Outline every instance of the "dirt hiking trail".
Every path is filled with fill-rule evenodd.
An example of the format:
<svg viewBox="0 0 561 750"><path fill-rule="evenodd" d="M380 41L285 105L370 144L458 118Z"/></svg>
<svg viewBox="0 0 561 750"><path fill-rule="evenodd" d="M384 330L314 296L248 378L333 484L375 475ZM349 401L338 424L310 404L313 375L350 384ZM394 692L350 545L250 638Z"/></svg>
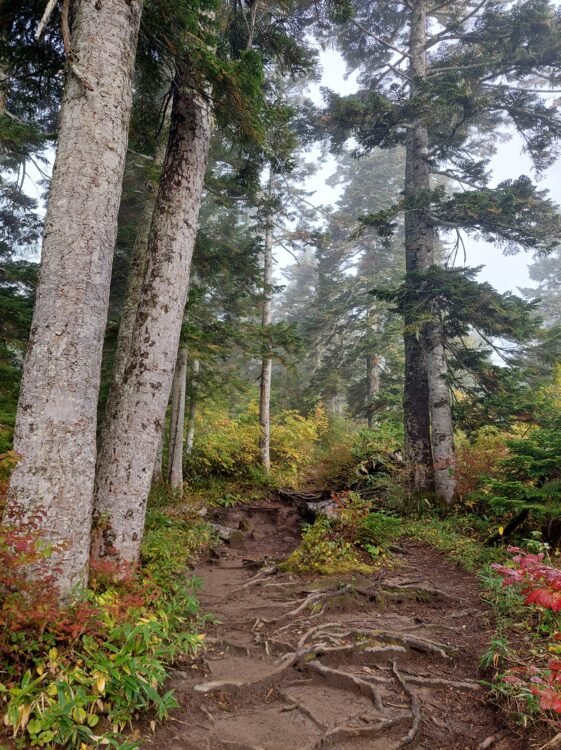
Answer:
<svg viewBox="0 0 561 750"><path fill-rule="evenodd" d="M228 526L249 529L242 548L222 547L217 558L202 562L194 572L204 580L200 596L202 611L212 613L217 620L207 628L208 649L195 664L187 663L173 673L171 684L182 706L143 746L167 750L391 750L414 748L429 750L523 750L536 746L505 727L478 682L482 676L477 663L492 634L489 617L479 600L476 579L425 545L410 543L396 557L396 567L370 576L300 577L279 572L275 564L298 545L301 521L295 509L275 502L256 506L217 511L215 519Z"/></svg>

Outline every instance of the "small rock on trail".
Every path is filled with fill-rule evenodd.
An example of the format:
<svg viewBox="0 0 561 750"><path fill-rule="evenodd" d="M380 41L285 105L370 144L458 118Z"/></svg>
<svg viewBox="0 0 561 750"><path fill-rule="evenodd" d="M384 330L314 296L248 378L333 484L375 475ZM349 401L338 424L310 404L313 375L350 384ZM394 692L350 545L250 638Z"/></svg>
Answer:
<svg viewBox="0 0 561 750"><path fill-rule="evenodd" d="M275 565L298 545L301 520L294 509L275 502L221 511L217 520L230 528L241 524L247 529L244 548L221 547L220 557L200 563L194 572L204 580L200 598L202 611L212 613L217 621L208 629L206 653L197 663L178 669L170 681L182 706L144 744L164 750L397 750L405 747L429 750L528 750L536 745L504 726L480 685L479 657L488 644L492 631L489 615L480 604L475 578L425 545L410 542L394 569L370 576L300 577L280 572Z"/></svg>

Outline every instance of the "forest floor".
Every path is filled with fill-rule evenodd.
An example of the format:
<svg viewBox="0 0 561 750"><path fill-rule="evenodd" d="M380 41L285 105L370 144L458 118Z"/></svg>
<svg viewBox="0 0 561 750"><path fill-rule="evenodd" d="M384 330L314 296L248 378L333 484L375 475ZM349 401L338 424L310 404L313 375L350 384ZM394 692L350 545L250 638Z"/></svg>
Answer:
<svg viewBox="0 0 561 750"><path fill-rule="evenodd" d="M171 683L182 706L142 746L168 750L396 750L407 747L428 750L523 750L540 747L545 738L529 738L502 723L502 714L487 699L478 662L493 634L492 614L480 603L477 578L425 544L405 540L390 567L370 576L304 577L281 572L275 564L299 545L301 519L294 508L272 502L217 511L221 524L248 529L243 547L222 546L216 556L200 563L194 571L203 581L200 597L202 611L214 615L207 629L207 648L199 660L181 665L172 673Z"/></svg>

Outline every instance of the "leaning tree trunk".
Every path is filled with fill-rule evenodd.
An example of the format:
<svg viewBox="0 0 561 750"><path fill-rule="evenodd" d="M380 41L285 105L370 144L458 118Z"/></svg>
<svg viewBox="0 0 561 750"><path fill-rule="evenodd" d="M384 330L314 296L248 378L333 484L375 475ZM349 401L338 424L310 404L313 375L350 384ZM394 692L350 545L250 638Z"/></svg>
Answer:
<svg viewBox="0 0 561 750"><path fill-rule="evenodd" d="M202 82L192 80L183 67L178 77L172 112L168 146L150 236L147 267L133 333L131 354L121 388L116 391L110 405L101 444L96 483L94 522L96 526L92 548L93 556L135 563L138 559L155 456L165 416L179 343L180 332L189 284L190 270L212 127L211 99Z"/></svg>
<svg viewBox="0 0 561 750"><path fill-rule="evenodd" d="M405 315L405 358L404 419L406 457L411 488L415 491L431 490L433 479L426 353L423 338L415 328L415 320L409 315ZM429 207L420 202L420 196L428 196L430 189L430 175L428 161L428 131L423 121L417 120L407 132L405 187L405 232L406 274L427 270L433 264L434 250L434 230L430 222ZM414 0L411 12L410 43L410 99L417 95L418 84L426 77L426 0Z"/></svg>
<svg viewBox="0 0 561 750"><path fill-rule="evenodd" d="M57 582L63 595L86 580L90 535L96 453L96 417L103 341L107 315L112 262L126 153L132 94L132 79L142 0L123 2L96 2L92 0L77 0L73 3L72 60L68 67L58 133L58 144L47 208L39 283L17 414L14 447L22 458L11 480L6 522L42 511L39 530L45 540L58 549L42 566L57 572Z"/></svg>
<svg viewBox="0 0 561 750"><path fill-rule="evenodd" d="M380 391L380 371L382 358L375 355L367 355L366 359L367 379L367 422L369 428L373 428L376 422L375 415L375 403Z"/></svg>
<svg viewBox="0 0 561 750"><path fill-rule="evenodd" d="M447 364L446 355L442 340L442 327L437 320L427 325L426 337L427 357L427 368L429 388L429 400L431 420L431 433L436 495L450 505L455 499L456 490L454 435L451 411L450 392L447 380Z"/></svg>
<svg viewBox="0 0 561 750"><path fill-rule="evenodd" d="M186 453L191 454L193 449L195 433L197 404L198 400L199 377L200 369L200 362L197 358L193 360L192 372L191 393L188 420L188 425L186 439Z"/></svg>
<svg viewBox="0 0 561 750"><path fill-rule="evenodd" d="M158 138L155 149L152 173L148 180L142 210L139 218L130 260L125 297L120 319L112 373L112 389L119 389L122 383L128 360L131 352L133 331L141 295L143 282L147 261L150 230L155 207L158 190L158 178L164 162L169 131L169 117L166 113Z"/></svg>
<svg viewBox="0 0 561 750"><path fill-rule="evenodd" d="M170 422L170 435L168 455L168 481L172 488L178 490L181 494L183 487L183 440L185 421L185 407L187 364L187 348L180 346L178 353L172 386L172 392Z"/></svg>
<svg viewBox="0 0 561 750"><path fill-rule="evenodd" d="M273 259L272 253L273 243L273 221L270 207L265 220L265 230L263 264L263 289L262 328L264 335L264 352L262 363L260 381L260 394L259 417L260 428L259 447L262 466L265 472L269 473L271 465L270 460L270 406L272 367L271 344L270 335L268 330L272 322L272 281ZM271 200L273 191L273 175L271 167L268 190L268 199Z"/></svg>

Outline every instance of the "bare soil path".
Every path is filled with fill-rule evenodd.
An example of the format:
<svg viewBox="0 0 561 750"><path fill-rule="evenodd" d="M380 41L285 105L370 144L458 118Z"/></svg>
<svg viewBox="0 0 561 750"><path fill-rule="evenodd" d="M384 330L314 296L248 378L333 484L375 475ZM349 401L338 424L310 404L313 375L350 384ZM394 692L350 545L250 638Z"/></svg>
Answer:
<svg viewBox="0 0 561 750"><path fill-rule="evenodd" d="M220 522L250 528L243 548L224 547L217 558L201 563L194 572L204 580L200 597L202 610L213 614L217 621L208 627L208 648L198 663L184 665L174 673L172 683L183 706L144 746L167 750L398 750L405 748L437 750L526 750L534 745L505 727L480 685L479 658L492 633L489 616L479 601L476 580L427 546L409 543L393 568L370 577L304 578L279 572L275 564L298 545L300 521L294 508L274 503L221 511Z"/></svg>

